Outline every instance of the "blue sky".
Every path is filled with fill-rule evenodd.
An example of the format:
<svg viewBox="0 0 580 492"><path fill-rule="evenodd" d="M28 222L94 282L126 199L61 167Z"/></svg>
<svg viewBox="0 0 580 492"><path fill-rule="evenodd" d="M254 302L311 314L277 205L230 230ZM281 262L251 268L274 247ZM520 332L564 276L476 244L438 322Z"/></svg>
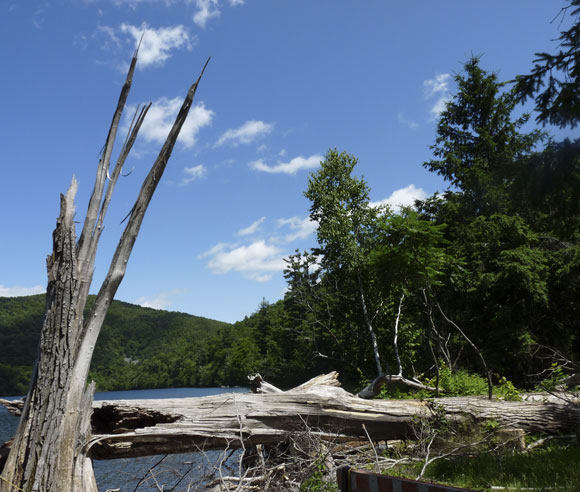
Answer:
<svg viewBox="0 0 580 492"><path fill-rule="evenodd" d="M253 313L263 297L272 302L284 296L283 257L314 245L314 225L308 221L308 202L303 196L309 174L330 147L345 150L359 157L358 173L369 182L372 200L401 204L446 188L440 179L422 168L435 137L437 115L454 91L453 76L472 53L482 55L482 66L506 80L530 69L535 52L554 50L560 19L550 22L565 4L563 0L490 0L483 2L448 0L415 2L322 0L82 0L21 1L3 0L0 4L0 54L2 58L0 140L2 147L2 178L0 182L3 238L0 259L0 297L42 292L46 284L45 257L51 250L51 234L58 214L59 192L65 192L74 174L79 181L76 219L82 222L97 163L135 42L145 32L129 106L152 100L153 106L125 169L132 172L119 183L100 246L93 289L98 289L132 203L184 95L209 55L212 59L198 91L197 99L145 221L116 299L233 322Z"/></svg>

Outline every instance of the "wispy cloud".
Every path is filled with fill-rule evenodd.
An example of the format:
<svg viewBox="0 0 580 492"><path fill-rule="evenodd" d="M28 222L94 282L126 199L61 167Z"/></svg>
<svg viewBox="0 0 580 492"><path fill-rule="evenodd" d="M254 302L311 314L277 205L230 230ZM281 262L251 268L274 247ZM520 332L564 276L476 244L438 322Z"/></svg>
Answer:
<svg viewBox="0 0 580 492"><path fill-rule="evenodd" d="M228 129L219 139L216 143L216 146L220 146L231 142L233 145L248 144L265 135L269 134L273 129L274 125L270 123L266 123L258 120L248 120L240 127L233 129Z"/></svg>
<svg viewBox="0 0 580 492"><path fill-rule="evenodd" d="M435 98L437 99L430 110L431 118L430 116L430 121L435 121L445 109L446 105L451 99L449 92L449 84L451 76L447 73L442 74L438 74L432 79L424 80L423 85L425 98L428 100Z"/></svg>
<svg viewBox="0 0 580 492"><path fill-rule="evenodd" d="M210 257L207 265L211 272L215 274L223 274L233 271L240 272L249 278L259 282L263 282L269 280L272 272L280 272L285 268L284 255L281 249L262 240L258 240L246 245L229 245L225 243L220 243L216 245L207 252L201 255L199 258Z"/></svg>
<svg viewBox="0 0 580 492"><path fill-rule="evenodd" d="M46 290L46 288L38 285L31 287L22 287L18 286L14 287L7 287L3 285L0 285L0 297L13 297L26 296L44 293Z"/></svg>
<svg viewBox="0 0 580 492"><path fill-rule="evenodd" d="M185 176L178 185L183 186L188 184L197 179L199 179L205 176L207 171L205 167L202 164L188 168L187 166L183 170Z"/></svg>
<svg viewBox="0 0 580 492"><path fill-rule="evenodd" d="M43 25L45 21L45 15L49 7L49 6L48 2L44 2L44 4L40 7L35 10L34 15L32 21L33 26L37 29L42 29Z"/></svg>
<svg viewBox="0 0 580 492"><path fill-rule="evenodd" d="M420 126L415 121L407 119L401 111L397 115L397 120L402 124L409 127L409 128L414 129L418 128Z"/></svg>
<svg viewBox="0 0 580 492"><path fill-rule="evenodd" d="M387 205L394 210L398 211L403 207L414 206L415 200L422 200L427 197L427 193L422 188L418 188L413 184L406 187L396 190L387 198L379 201L368 203L372 207L377 207Z"/></svg>
<svg viewBox="0 0 580 492"><path fill-rule="evenodd" d="M192 49L192 40L189 35L187 29L182 25L170 27L164 27L157 29L149 27L146 23L142 23L139 27L127 24L123 24L119 27L121 32L131 35L134 38L135 48L141 40L138 63L141 68L152 66L161 66L171 56L170 52L175 49L184 48L190 50ZM114 32L107 31L113 41L115 40Z"/></svg>
<svg viewBox="0 0 580 492"><path fill-rule="evenodd" d="M195 0L195 4L198 10L196 12L193 17L194 23L200 27L204 28L209 20L213 18L219 17L220 13L219 4L218 0Z"/></svg>
<svg viewBox="0 0 580 492"><path fill-rule="evenodd" d="M253 280L260 283L266 282L272 279L272 275L270 274L264 274L262 275L257 275L253 277Z"/></svg>
<svg viewBox="0 0 580 492"><path fill-rule="evenodd" d="M293 158L293 159L286 163L280 162L276 165L271 166L267 164L261 159L249 163L249 165L252 169L263 172L272 173L296 174L299 170L308 169L312 169L318 166L323 159L323 156L318 154L305 158L301 156Z"/></svg>
<svg viewBox="0 0 580 492"><path fill-rule="evenodd" d="M246 0L230 0L230 5L233 6L239 6L244 5L245 1Z"/></svg>
<svg viewBox="0 0 580 492"><path fill-rule="evenodd" d="M176 116L183 102L183 98L179 97L169 99L163 97L154 102L147 115L141 128L139 136L149 142L163 143L165 140L173 124ZM196 106L192 107L179 135L178 140L185 148L190 148L195 145L198 132L204 127L210 125L215 114L212 110L206 108L203 102L199 102ZM130 107L126 114L133 114L135 108ZM128 126L128 120L125 125Z"/></svg>
<svg viewBox="0 0 580 492"><path fill-rule="evenodd" d="M282 219L278 219L278 224L280 227L288 225L293 232L284 237L284 242L291 242L300 239L304 239L311 235L316 229L318 225L317 222L313 221L308 217L302 218L296 216L290 218Z"/></svg>
<svg viewBox="0 0 580 492"><path fill-rule="evenodd" d="M99 45L102 50L109 51L114 51L120 49L122 45L121 39L118 37L116 29L110 26L103 25L99 25L96 31L93 35L93 38L97 38Z"/></svg>
<svg viewBox="0 0 580 492"><path fill-rule="evenodd" d="M236 233L239 236L245 236L253 234L260 228L261 224L265 221L266 217L264 216L259 219L255 221L249 226L240 230Z"/></svg>
<svg viewBox="0 0 580 492"><path fill-rule="evenodd" d="M264 215L248 226L235 233L241 240L231 243L219 242L198 257L198 259L207 259L207 268L214 274L224 274L232 272L238 272L248 279L260 282L268 281L276 274L282 272L286 266L284 259L289 254L287 249L292 242L308 238L316 229L317 224L309 219L309 217L303 218L297 216L268 221ZM275 224L274 230L268 231L266 224ZM259 231L259 239L249 237Z"/></svg>
<svg viewBox="0 0 580 492"><path fill-rule="evenodd" d="M166 309L172 305L175 302L173 298L185 292L185 290L181 289L171 289L173 290L158 293L152 296L141 296L133 302L143 307L147 307L155 309Z"/></svg>

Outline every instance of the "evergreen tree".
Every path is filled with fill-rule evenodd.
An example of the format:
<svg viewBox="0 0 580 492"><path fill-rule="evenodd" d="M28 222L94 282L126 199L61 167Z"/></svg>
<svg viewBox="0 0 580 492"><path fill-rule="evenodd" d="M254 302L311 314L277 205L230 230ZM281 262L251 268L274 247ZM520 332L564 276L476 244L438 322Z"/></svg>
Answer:
<svg viewBox="0 0 580 492"><path fill-rule="evenodd" d="M521 101L532 98L535 102L535 108L538 113L537 121L563 127L569 126L573 128L580 122L580 0L569 0L569 4L560 11L564 23L566 14L570 16L572 24L569 29L562 31L558 39L560 49L554 54L544 52L537 53L533 68L530 74L517 76L515 89Z"/></svg>
<svg viewBox="0 0 580 492"><path fill-rule="evenodd" d="M517 172L517 165L521 157L530 153L542 136L542 132L520 133L521 128L528 121L528 115L524 115L512 121L512 113L518 101L512 91L502 91L504 85L498 81L497 75L482 70L479 57L471 57L464 66L464 73L455 76L458 91L442 113L438 123L435 143L431 148L436 159L424 163L424 167L442 176L460 194L455 197L462 204L462 213L472 216L504 211L507 204L509 188ZM452 198L452 193L448 193L448 198Z"/></svg>

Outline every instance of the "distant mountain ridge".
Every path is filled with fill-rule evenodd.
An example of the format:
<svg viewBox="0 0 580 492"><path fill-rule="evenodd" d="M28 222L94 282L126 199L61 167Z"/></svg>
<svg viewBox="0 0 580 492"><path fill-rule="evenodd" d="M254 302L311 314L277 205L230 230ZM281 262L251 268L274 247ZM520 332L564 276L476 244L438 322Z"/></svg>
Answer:
<svg viewBox="0 0 580 492"><path fill-rule="evenodd" d="M198 370L199 364L193 363L196 358L199 363L208 340L220 331L231 326L227 323L183 313L152 309L114 300L109 310L96 346L91 367L91 378L96 380L98 390L145 388L169 386L193 386L200 385ZM26 393L36 355L45 306L45 294L20 297L0 297L0 395L20 395ZM89 307L95 297L89 296Z"/></svg>

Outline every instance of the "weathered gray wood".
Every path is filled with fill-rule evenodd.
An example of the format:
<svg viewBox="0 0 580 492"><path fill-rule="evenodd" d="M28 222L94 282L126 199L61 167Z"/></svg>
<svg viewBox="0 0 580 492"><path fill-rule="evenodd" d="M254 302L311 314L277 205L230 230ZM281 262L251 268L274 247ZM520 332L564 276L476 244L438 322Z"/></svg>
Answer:
<svg viewBox="0 0 580 492"><path fill-rule="evenodd" d="M106 313L125 274L127 263L151 198L162 176L180 131L190 109L203 72L190 88L171 130L158 156L144 182L130 214L127 225L120 239L108 272L87 318L82 317L92 279L97 247L103 227L103 222L116 182L148 109L149 105L136 115L111 177L110 161L118 127L131 85L138 56L135 52L114 114L98 169L82 232L77 244L74 220L74 199L78 185L74 178L66 196L61 196L60 213L53 236L53 252L47 259L48 281L46 308L39 346L39 354L17 432L0 480L0 492L16 490L50 492L71 491L96 492L97 488L92 471L92 464L87 456L92 402L94 387L85 388L92 355Z"/></svg>
<svg viewBox="0 0 580 492"><path fill-rule="evenodd" d="M99 459L108 459L212 449L233 448L261 444L276 444L299 432L311 432L332 441L366 439L365 428L374 440L384 440L414 437L414 428L418 419L431 417L435 405L441 408L450 421L465 419L470 423L492 418L505 428L521 429L525 431L554 433L574 430L580 420L580 405L568 404L557 395L537 394L525 396L529 400L520 402L491 400L481 397L441 398L429 402L417 400L367 400L359 398L338 387L337 372L315 378L290 391L264 394L247 394L233 393L206 397L156 400L101 401L93 403L92 436L86 442L85 455Z"/></svg>
<svg viewBox="0 0 580 492"><path fill-rule="evenodd" d="M0 399L0 405L3 405L8 411L12 415L16 416L20 416L22 412L24 405L24 400L10 400Z"/></svg>
<svg viewBox="0 0 580 492"><path fill-rule="evenodd" d="M359 398L336 386L313 385L308 387L279 393L253 394L232 393L198 398L151 400L105 401L95 402L93 417L93 437L89 445L89 454L98 459L104 459L180 452L242 446L279 443L293 433L309 431L333 441L340 440L367 439L362 424L374 440L400 439L414 436L413 428L418 419L431 417L433 405L441 406L449 420L479 421L492 418L502 426L537 432L558 432L574 429L580 420L580 407L561 403L536 401L522 402L491 400L482 397L440 398L431 402L416 400L367 400Z"/></svg>

